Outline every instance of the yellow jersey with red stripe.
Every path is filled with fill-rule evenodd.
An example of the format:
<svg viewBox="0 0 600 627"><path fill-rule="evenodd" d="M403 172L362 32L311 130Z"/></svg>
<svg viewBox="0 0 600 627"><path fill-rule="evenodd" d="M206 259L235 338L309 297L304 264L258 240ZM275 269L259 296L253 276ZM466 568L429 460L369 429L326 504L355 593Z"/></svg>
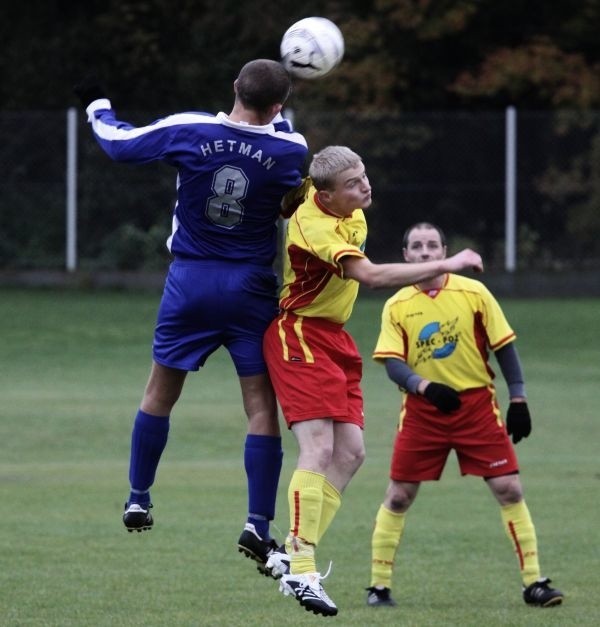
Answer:
<svg viewBox="0 0 600 627"><path fill-rule="evenodd" d="M426 379L447 384L458 391L491 385L495 375L489 364L489 351L495 351L517 339L497 301L488 289L479 281L458 275L447 274L442 289L426 292L413 285L402 288L385 303L382 315L381 331L373 354L375 360L394 358L403 360L417 374Z"/></svg>
<svg viewBox="0 0 600 627"><path fill-rule="evenodd" d="M280 309L302 316L323 318L343 325L350 316L358 293L359 283L353 279L345 278L340 260L345 256L365 257L364 249L367 235L367 226L362 208L357 208L348 217L339 217L327 211L318 201L313 187L304 201L289 220L286 233L283 284L280 299Z"/></svg>

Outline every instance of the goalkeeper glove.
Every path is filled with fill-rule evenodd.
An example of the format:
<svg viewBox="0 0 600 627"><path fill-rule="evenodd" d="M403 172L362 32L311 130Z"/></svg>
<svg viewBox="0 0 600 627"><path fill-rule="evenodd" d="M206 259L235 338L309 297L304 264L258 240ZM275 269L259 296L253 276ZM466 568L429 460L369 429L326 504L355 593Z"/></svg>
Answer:
<svg viewBox="0 0 600 627"><path fill-rule="evenodd" d="M515 444L519 442L522 438L528 437L531 432L531 419L527 404L526 402L511 402L508 409L506 417L506 427L508 435L512 435L512 442Z"/></svg>
<svg viewBox="0 0 600 627"><path fill-rule="evenodd" d="M95 100L107 97L104 90L95 76L87 76L74 86L73 90L83 105L84 109Z"/></svg>
<svg viewBox="0 0 600 627"><path fill-rule="evenodd" d="M434 382L430 382L425 389L423 395L437 408L444 413L450 413L458 409L461 405L461 400L456 390L444 384Z"/></svg>
<svg viewBox="0 0 600 627"><path fill-rule="evenodd" d="M312 183L311 178L307 176L302 181L300 185L286 193L281 202L281 214L284 218L288 218L295 212L298 207L305 199Z"/></svg>

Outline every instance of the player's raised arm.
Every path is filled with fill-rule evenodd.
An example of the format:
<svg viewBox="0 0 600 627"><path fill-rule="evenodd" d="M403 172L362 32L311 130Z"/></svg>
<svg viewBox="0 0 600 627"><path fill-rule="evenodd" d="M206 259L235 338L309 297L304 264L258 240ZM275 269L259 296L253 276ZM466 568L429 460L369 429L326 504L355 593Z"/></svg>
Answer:
<svg viewBox="0 0 600 627"><path fill-rule="evenodd" d="M341 259L341 263L343 267L345 277L352 278L365 285L372 288L398 287L422 281L449 272L455 272L463 270L483 271L483 263L480 255L471 249L466 249L449 258L418 263L393 263L375 264L365 257L348 256Z"/></svg>

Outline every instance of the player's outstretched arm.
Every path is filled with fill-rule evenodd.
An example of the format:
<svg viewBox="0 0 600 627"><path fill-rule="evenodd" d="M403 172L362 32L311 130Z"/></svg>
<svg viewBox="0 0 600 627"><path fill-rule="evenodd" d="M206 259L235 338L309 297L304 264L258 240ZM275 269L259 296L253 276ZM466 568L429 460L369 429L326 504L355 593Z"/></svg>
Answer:
<svg viewBox="0 0 600 627"><path fill-rule="evenodd" d="M446 272L457 272L463 270L471 270L475 272L483 272L483 262L481 256L471 249L464 249L458 253L442 261L446 263Z"/></svg>
<svg viewBox="0 0 600 627"><path fill-rule="evenodd" d="M469 249L466 249L446 259L415 263L397 263L375 264L365 257L358 257L348 256L341 259L345 277L354 279L370 288L400 287L427 280L445 273L468 269L478 272L483 271L483 262L479 254Z"/></svg>

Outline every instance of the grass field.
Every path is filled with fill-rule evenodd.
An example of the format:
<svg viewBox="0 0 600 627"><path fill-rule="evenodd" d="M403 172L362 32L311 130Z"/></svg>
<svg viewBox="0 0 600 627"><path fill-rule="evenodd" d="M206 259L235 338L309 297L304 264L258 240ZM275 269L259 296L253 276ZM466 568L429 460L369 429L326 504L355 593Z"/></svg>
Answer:
<svg viewBox="0 0 600 627"><path fill-rule="evenodd" d="M245 519L246 501L242 454L245 427L234 370L224 352L215 353L204 372L191 375L173 415L170 440L153 491L156 525L151 533L126 534L119 517L127 491L127 466L131 423L148 373L153 325L158 293L0 290L0 386L2 393L0 429L0 626L124 626L253 626L308 625L327 620L344 626L511 625L596 625L600 620L600 533L598 529L600 472L598 404L600 381L600 351L597 338L600 300L503 301L505 309L517 332L534 424L532 436L517 446L527 500L537 528L542 568L566 594L565 604L549 611L526 607L521 600L516 560L501 527L498 508L480 479L460 478L452 457L439 484L425 484L409 516L395 571L394 590L398 608L366 608L363 588L369 584L370 538L373 519L384 493L397 411L397 391L369 358L378 330L382 299L362 294L349 325L365 358L364 388L367 422L367 460L345 493L342 508L319 549L319 565L324 571L333 559L333 569L325 587L340 609L338 617L329 620L306 613L296 602L279 594L276 582L259 576L250 562L237 553L236 542ZM276 525L282 537L287 525L286 486L297 454L294 441L286 431L284 466Z"/></svg>

